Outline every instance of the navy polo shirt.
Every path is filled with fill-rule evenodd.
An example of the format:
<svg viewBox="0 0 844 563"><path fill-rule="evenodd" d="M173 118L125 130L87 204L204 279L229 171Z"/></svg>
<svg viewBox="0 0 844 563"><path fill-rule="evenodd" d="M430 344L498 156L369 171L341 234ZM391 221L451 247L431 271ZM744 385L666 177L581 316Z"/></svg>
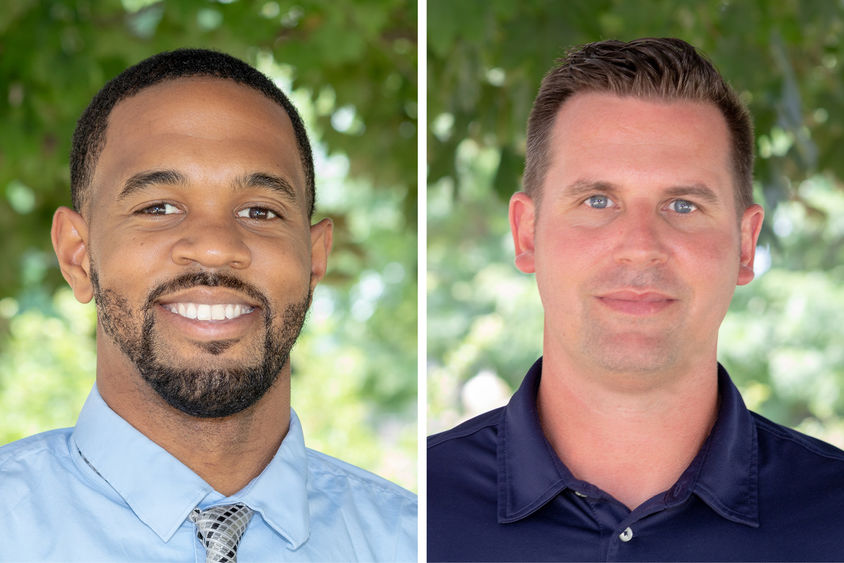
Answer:
<svg viewBox="0 0 844 563"><path fill-rule="evenodd" d="M749 412L723 366L718 368L720 406L717 421L702 448L674 486L631 511L595 485L576 479L557 456L541 430L535 400L541 374L541 359L534 364L507 406L484 414L428 439L427 514L428 560L433 561L844 561L844 451Z"/></svg>

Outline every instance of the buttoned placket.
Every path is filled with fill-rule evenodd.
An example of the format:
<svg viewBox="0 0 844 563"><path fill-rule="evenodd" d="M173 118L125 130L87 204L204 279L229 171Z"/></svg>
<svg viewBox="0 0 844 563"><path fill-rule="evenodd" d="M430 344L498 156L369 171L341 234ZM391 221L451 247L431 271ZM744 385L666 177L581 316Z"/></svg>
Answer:
<svg viewBox="0 0 844 563"><path fill-rule="evenodd" d="M634 530L636 517L622 504L605 493L592 491L588 492L576 489L571 489L572 496L568 498L590 514L597 527L601 538L601 552L598 556L610 561L617 559L624 545L633 540L635 534Z"/></svg>
<svg viewBox="0 0 844 563"><path fill-rule="evenodd" d="M664 498L655 498L631 512L618 501L604 493L598 495L586 493L580 490L572 489L573 496L568 497L573 501L589 512L599 529L604 545L601 556L607 561L614 561L628 559L624 555L625 551L635 547L640 530L646 525L645 520L650 516L682 502L688 495L684 487L678 484L667 492Z"/></svg>
<svg viewBox="0 0 844 563"><path fill-rule="evenodd" d="M622 554L634 547L637 541L637 535L638 531L643 524L641 519L637 517L633 518L633 512L626 519L618 523L612 530L612 534L608 536L608 541L606 557L606 561L614 561L628 559Z"/></svg>

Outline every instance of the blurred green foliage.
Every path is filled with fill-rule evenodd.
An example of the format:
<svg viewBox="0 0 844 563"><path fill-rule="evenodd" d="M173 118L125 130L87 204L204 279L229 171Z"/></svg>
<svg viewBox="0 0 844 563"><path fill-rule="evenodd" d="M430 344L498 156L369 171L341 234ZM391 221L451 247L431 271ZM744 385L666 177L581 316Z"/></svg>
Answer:
<svg viewBox="0 0 844 563"><path fill-rule="evenodd" d="M502 0L428 1L428 432L440 431L484 408L504 402L542 350L542 310L533 278L515 270L507 216L507 199L519 188L524 159L524 132L530 107L542 76L567 49L577 44L609 38L628 39L645 36L674 36L686 39L706 53L751 107L757 136L756 193L767 214L757 259L758 280L739 288L720 334L719 356L744 392L747 403L762 414L844 446L844 340L839 319L844 311L844 120L844 3L816 0L783 2L712 0L608 0L559 2Z"/></svg>
<svg viewBox="0 0 844 563"><path fill-rule="evenodd" d="M844 161L839 150L844 136L844 122L834 118L844 114L844 43L844 8L841 3L822 0L784 0L780 2L715 0L570 0L562 3L539 0L466 0L462 2L428 1L428 110L433 134L429 135L429 183L448 177L456 181L456 148L464 139L472 139L482 146L495 148L499 157L492 190L507 198L518 185L523 163L524 132L530 107L542 76L571 46L607 38L627 40L644 36L673 36L683 38L705 52L743 97L754 116L760 158L755 171L769 208L788 198L800 197L799 183L813 174L828 172L844 178Z"/></svg>
<svg viewBox="0 0 844 563"><path fill-rule="evenodd" d="M69 146L76 119L103 84L128 66L156 52L188 46L218 49L242 58L277 80L298 106L317 147L317 214L335 220L335 241L327 278L317 290L306 329L293 352L293 403L304 423L308 445L385 475L415 489L416 429L416 124L417 98L416 4L414 0L300 0L296 2L237 0L8 0L0 13L0 223L4 230L0 282L0 444L46 428L72 425L94 377L93 307L75 304L56 266L49 240L50 217L57 206L69 204Z"/></svg>

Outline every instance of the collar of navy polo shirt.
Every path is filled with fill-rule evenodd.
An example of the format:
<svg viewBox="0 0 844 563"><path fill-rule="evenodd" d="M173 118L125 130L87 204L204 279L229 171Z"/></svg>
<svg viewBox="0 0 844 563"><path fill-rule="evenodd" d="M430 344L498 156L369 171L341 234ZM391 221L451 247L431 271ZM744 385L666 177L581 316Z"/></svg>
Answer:
<svg viewBox="0 0 844 563"><path fill-rule="evenodd" d="M759 526L758 493L757 441L755 424L740 395L724 368L718 364L719 411L714 426L694 460L672 488L637 507L634 512L651 513L686 502L691 494L695 494L723 518L753 527ZM565 490L608 496L595 486L576 479L559 458L543 434L536 404L536 396L541 376L542 362L541 357L530 369L519 388L503 411L499 427L497 451L498 475L498 522L507 524L527 518Z"/></svg>
<svg viewBox="0 0 844 563"><path fill-rule="evenodd" d="M296 549L308 539L310 515L307 492L308 466L301 424L292 408L288 432L275 455L262 473L234 495L225 497L172 455L129 424L106 404L95 385L81 411L71 439L83 461L122 498L136 515L164 541L169 541L195 507L202 509L221 504L244 503L261 515L266 523L289 542L290 549Z"/></svg>

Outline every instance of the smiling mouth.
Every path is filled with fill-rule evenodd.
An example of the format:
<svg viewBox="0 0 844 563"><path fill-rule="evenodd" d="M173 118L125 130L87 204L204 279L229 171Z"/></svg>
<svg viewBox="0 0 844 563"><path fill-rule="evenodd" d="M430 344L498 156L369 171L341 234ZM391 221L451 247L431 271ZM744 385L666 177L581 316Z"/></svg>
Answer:
<svg viewBox="0 0 844 563"><path fill-rule="evenodd" d="M652 292L638 293L630 291L620 291L598 296L599 301L610 308L618 312L638 316L655 314L665 309L678 301L673 298L660 293Z"/></svg>
<svg viewBox="0 0 844 563"><path fill-rule="evenodd" d="M173 313L188 319L204 321L218 321L231 320L253 312L255 308L247 305L239 304L205 304L188 302L170 303L161 305L166 309Z"/></svg>

